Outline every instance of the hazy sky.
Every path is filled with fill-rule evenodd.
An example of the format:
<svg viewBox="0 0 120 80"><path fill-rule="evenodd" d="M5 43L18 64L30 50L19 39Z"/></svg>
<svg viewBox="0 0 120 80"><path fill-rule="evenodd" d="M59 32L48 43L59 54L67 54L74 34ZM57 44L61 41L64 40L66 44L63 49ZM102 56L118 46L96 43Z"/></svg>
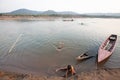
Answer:
<svg viewBox="0 0 120 80"><path fill-rule="evenodd" d="M0 13L3 12L9 12L17 9L24 8L32 10L43 11L48 10L63 11L74 11L80 13L86 13L101 12L106 12L104 13L111 12L116 13L120 12L120 0L0 0Z"/></svg>

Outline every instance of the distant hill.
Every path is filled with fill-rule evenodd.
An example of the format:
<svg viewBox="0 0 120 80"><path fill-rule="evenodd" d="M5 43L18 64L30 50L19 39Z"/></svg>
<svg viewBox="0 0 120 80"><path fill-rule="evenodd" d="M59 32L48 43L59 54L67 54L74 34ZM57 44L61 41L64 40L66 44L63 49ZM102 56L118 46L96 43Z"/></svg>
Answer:
<svg viewBox="0 0 120 80"><path fill-rule="evenodd" d="M64 14L69 15L78 15L80 14L75 12L69 11L65 11L61 12L57 12L60 14L66 15Z"/></svg>
<svg viewBox="0 0 120 80"><path fill-rule="evenodd" d="M71 11L57 12L52 10L42 11L36 11L25 9L20 9L10 12L4 14L15 15L77 15L79 14Z"/></svg>
<svg viewBox="0 0 120 80"><path fill-rule="evenodd" d="M11 12L5 13L0 13L0 15L5 15L3 14L8 15L66 15L80 17L90 17L95 18L93 17L97 18L95 17L106 18L120 18L120 13L86 13L82 14L70 11L57 12L52 10L42 11L37 11L25 9L19 9Z"/></svg>
<svg viewBox="0 0 120 80"><path fill-rule="evenodd" d="M42 14L47 15L49 15L58 14L58 13L52 10L47 10L49 11L43 11Z"/></svg>
<svg viewBox="0 0 120 80"><path fill-rule="evenodd" d="M8 13L5 14L16 15L37 15L43 13L39 11L35 11L26 9L19 9Z"/></svg>

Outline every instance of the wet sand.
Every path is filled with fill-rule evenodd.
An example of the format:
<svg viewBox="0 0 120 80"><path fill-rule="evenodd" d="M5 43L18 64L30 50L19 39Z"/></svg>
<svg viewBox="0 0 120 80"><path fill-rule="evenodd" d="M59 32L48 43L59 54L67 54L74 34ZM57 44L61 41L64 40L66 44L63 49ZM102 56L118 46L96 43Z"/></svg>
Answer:
<svg viewBox="0 0 120 80"><path fill-rule="evenodd" d="M62 77L54 76L49 76L51 77L46 76L42 76L29 74L22 74L10 72L2 71L1 69L0 74L0 80L119 80L120 78L120 68L115 68L117 69L99 69L89 72L81 72L80 74L76 74L75 76L70 77L67 79Z"/></svg>

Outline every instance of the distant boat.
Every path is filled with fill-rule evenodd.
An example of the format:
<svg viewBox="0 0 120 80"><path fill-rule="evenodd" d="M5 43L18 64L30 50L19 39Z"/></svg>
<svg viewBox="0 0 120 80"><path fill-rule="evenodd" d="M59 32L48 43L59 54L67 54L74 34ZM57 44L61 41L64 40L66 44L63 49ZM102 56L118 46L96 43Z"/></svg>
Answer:
<svg viewBox="0 0 120 80"><path fill-rule="evenodd" d="M94 56L90 56L86 54L88 52L84 53L80 55L77 57L76 58L77 61L80 61L88 59L93 57Z"/></svg>
<svg viewBox="0 0 120 80"><path fill-rule="evenodd" d="M65 21L75 21L72 19L64 19L66 20L62 20Z"/></svg>
<svg viewBox="0 0 120 80"><path fill-rule="evenodd" d="M103 42L99 48L98 53L98 63L101 62L106 59L111 55L112 55L113 51L114 51L117 39L117 35L113 34L111 34L107 39L105 42Z"/></svg>

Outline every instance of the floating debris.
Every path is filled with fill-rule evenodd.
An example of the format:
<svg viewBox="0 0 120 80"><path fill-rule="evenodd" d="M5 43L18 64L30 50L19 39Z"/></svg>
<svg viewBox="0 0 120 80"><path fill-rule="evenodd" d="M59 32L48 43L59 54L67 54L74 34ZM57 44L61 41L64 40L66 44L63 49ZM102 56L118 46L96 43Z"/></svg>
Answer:
<svg viewBox="0 0 120 80"><path fill-rule="evenodd" d="M64 47L64 43L63 42L59 42L58 47L57 45L57 49L62 49Z"/></svg>
<svg viewBox="0 0 120 80"><path fill-rule="evenodd" d="M64 47L64 43L63 42L59 42L58 44L53 46L57 51L61 51Z"/></svg>

